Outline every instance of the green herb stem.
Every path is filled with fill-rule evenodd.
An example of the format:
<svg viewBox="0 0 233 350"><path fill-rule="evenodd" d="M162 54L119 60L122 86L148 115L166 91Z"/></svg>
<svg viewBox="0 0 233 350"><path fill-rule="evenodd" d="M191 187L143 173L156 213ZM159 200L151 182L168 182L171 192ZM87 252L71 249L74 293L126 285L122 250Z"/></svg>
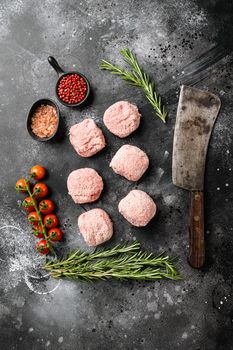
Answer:
<svg viewBox="0 0 233 350"><path fill-rule="evenodd" d="M144 92L147 98L153 107L155 111L157 116L165 123L166 122L167 112L164 105L162 104L161 97L156 93L155 86L154 82L152 82L148 74L143 71L139 65L136 57L129 48L120 50L120 52L128 66L132 69L132 71L126 70L121 67L112 64L105 60L101 60L100 69L109 71L113 74L121 76L122 79L126 81L131 85L141 88Z"/></svg>
<svg viewBox="0 0 233 350"><path fill-rule="evenodd" d="M115 278L122 280L127 280L131 279L138 280L155 280L164 278L177 280L182 278L177 270L173 260L163 254L156 256L141 251L140 242L135 242L130 245L117 246L115 247L89 253L83 252L79 250L70 254L63 258L54 261L50 260L44 266L45 269L50 271L51 275L56 278L62 277L89 281L94 280Z"/></svg>

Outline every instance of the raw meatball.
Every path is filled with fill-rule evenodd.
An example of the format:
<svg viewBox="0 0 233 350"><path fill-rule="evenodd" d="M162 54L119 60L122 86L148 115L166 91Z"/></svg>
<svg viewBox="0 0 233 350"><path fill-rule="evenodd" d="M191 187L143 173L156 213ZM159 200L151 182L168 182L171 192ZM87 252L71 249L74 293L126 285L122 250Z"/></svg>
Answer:
<svg viewBox="0 0 233 350"><path fill-rule="evenodd" d="M137 106L134 105L126 101L119 101L108 108L105 112L103 118L104 123L107 128L115 135L121 138L123 138L129 135L139 127L141 114L139 112Z"/></svg>
<svg viewBox="0 0 233 350"><path fill-rule="evenodd" d="M113 225L111 220L108 214L104 210L100 209L92 209L80 215L78 219L78 226L80 231L83 236L86 243L90 246L96 246L105 242L111 238L113 233Z"/></svg>
<svg viewBox="0 0 233 350"><path fill-rule="evenodd" d="M118 206L119 211L124 217L128 221L133 225L139 227L147 225L151 219L155 216L156 212L156 205L150 196L146 192L139 190L133 190L128 193L128 195L121 200Z"/></svg>
<svg viewBox="0 0 233 350"><path fill-rule="evenodd" d="M70 141L76 151L80 156L85 157L90 157L97 153L105 147L105 139L103 134L100 128L99 129L94 120L87 118L81 122L72 126L70 129Z"/></svg>
<svg viewBox="0 0 233 350"><path fill-rule="evenodd" d="M111 162L110 165L114 171L116 173L122 176L131 181L138 181L148 168L149 164L149 160L145 152L139 148L135 146L129 145L123 145L116 153Z"/></svg>
<svg viewBox="0 0 233 350"><path fill-rule="evenodd" d="M71 196L75 203L88 203L96 201L100 196L103 189L103 181L101 177L94 169L88 168L82 168L77 170L72 171L68 177L67 182L68 192Z"/></svg>

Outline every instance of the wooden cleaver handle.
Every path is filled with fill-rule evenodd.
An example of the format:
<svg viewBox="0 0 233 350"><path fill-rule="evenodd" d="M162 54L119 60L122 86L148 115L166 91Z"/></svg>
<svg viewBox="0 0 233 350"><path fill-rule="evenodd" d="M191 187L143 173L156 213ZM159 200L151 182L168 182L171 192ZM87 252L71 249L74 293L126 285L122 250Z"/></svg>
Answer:
<svg viewBox="0 0 233 350"><path fill-rule="evenodd" d="M191 194L190 220L189 234L190 238L189 263L194 268L200 268L203 266L205 259L205 252L204 229L204 195L203 191L192 191Z"/></svg>

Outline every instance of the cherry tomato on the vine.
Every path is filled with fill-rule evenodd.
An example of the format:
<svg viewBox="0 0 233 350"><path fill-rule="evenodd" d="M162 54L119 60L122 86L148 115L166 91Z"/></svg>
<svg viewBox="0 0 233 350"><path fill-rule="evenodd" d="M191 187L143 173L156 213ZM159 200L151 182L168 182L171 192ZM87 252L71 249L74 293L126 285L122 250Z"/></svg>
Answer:
<svg viewBox="0 0 233 350"><path fill-rule="evenodd" d="M33 190L34 196L38 198L42 198L46 196L47 196L48 192L48 188L46 184L42 183L36 183L38 184L34 185Z"/></svg>
<svg viewBox="0 0 233 350"><path fill-rule="evenodd" d="M35 211L35 210L31 197L26 197L22 203L23 208L27 211L30 212ZM37 201L35 198L34 200L37 205Z"/></svg>
<svg viewBox="0 0 233 350"><path fill-rule="evenodd" d="M36 211L32 212L30 212L28 216L28 220L30 224L35 225L33 224L38 223L39 219L39 217Z"/></svg>
<svg viewBox="0 0 233 350"><path fill-rule="evenodd" d="M38 224L33 224L33 234L34 234L36 238L44 238L44 235L42 225L37 223Z"/></svg>
<svg viewBox="0 0 233 350"><path fill-rule="evenodd" d="M46 170L45 169L45 168L39 165L37 165L33 166L30 170L30 173L35 180L39 180L45 177Z"/></svg>
<svg viewBox="0 0 233 350"><path fill-rule="evenodd" d="M45 216L44 219L44 225L48 228L53 228L57 226L58 224L58 219L56 215L52 214L49 214Z"/></svg>
<svg viewBox="0 0 233 350"><path fill-rule="evenodd" d="M22 178L18 180L15 185L16 190L22 193L26 193L27 191L26 186L26 182L24 178Z"/></svg>
<svg viewBox="0 0 233 350"><path fill-rule="evenodd" d="M62 237L62 232L59 228L55 227L56 228L51 228L48 232L49 239L52 241L60 241Z"/></svg>
<svg viewBox="0 0 233 350"><path fill-rule="evenodd" d="M42 241L41 239L38 243L37 241L36 248L36 249L39 253L44 254L48 254L49 252L49 246L46 240L44 238Z"/></svg>
<svg viewBox="0 0 233 350"><path fill-rule="evenodd" d="M53 212L54 208L54 204L52 200L46 199L44 200L42 200L39 204L39 209L42 214L49 214Z"/></svg>

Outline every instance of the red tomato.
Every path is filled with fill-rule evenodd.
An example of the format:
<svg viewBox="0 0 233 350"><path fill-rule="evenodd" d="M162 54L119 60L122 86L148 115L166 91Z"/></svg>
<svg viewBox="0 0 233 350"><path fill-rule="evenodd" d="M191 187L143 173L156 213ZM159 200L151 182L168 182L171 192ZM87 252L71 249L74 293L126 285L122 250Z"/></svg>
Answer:
<svg viewBox="0 0 233 350"><path fill-rule="evenodd" d="M41 239L38 243L37 241L36 248L36 249L39 253L44 254L48 254L49 252L49 247L47 242L44 238L42 241Z"/></svg>
<svg viewBox="0 0 233 350"><path fill-rule="evenodd" d="M39 204L39 209L42 214L49 214L53 212L54 208L54 204L52 200L46 199L44 200L42 200Z"/></svg>
<svg viewBox="0 0 233 350"><path fill-rule="evenodd" d="M33 227L33 234L34 234L36 238L44 238L44 235L42 226L39 224L34 224Z"/></svg>
<svg viewBox="0 0 233 350"><path fill-rule="evenodd" d="M26 182L24 178L22 178L18 180L15 185L16 190L22 193L26 193L27 191L26 186Z"/></svg>
<svg viewBox="0 0 233 350"><path fill-rule="evenodd" d="M33 166L30 170L30 173L35 180L39 180L43 178L44 178L46 172L45 168L39 165L37 165Z"/></svg>
<svg viewBox="0 0 233 350"><path fill-rule="evenodd" d="M44 219L44 225L48 228L53 228L57 226L58 224L58 219L56 215L52 214L49 214L45 216Z"/></svg>
<svg viewBox="0 0 233 350"><path fill-rule="evenodd" d="M52 228L48 231L48 235L51 241L60 241L62 237L62 232L59 228L55 227L56 228Z"/></svg>
<svg viewBox="0 0 233 350"><path fill-rule="evenodd" d="M48 188L46 184L42 183L37 183L33 188L33 192L35 197L39 198L43 198L43 197L47 196L48 192Z"/></svg>
<svg viewBox="0 0 233 350"><path fill-rule="evenodd" d="M39 221L39 217L37 213L38 212L33 211L35 212L30 212L28 216L28 219L29 223L33 225L34 224L38 222Z"/></svg>
<svg viewBox="0 0 233 350"><path fill-rule="evenodd" d="M31 197L26 197L22 203L22 205L26 211L30 212L35 211L34 205L33 205ZM35 198L34 200L37 205L37 201Z"/></svg>

